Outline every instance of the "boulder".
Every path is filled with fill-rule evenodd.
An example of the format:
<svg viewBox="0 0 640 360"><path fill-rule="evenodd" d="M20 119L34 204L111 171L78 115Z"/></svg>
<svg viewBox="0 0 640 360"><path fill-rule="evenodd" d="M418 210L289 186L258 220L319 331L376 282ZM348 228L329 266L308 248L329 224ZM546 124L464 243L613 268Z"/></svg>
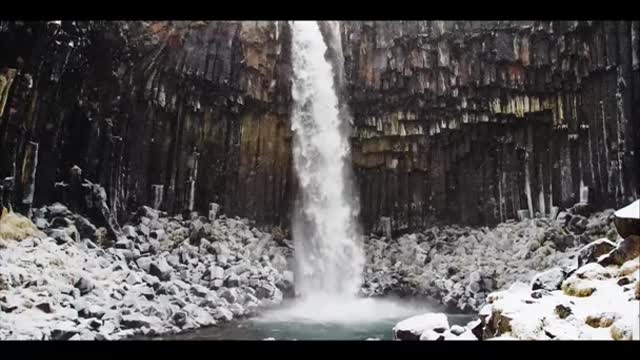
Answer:
<svg viewBox="0 0 640 360"><path fill-rule="evenodd" d="M132 329L144 327L150 328L153 321L152 317L148 317L141 314L130 314L122 316L120 322L120 326L125 329Z"/></svg>
<svg viewBox="0 0 640 360"><path fill-rule="evenodd" d="M616 248L609 253L598 260L599 263L604 266L614 265L621 266L626 262L633 259L637 258L640 254L640 235L630 235L620 242Z"/></svg>
<svg viewBox="0 0 640 360"><path fill-rule="evenodd" d="M162 281L166 281L170 280L173 270L167 263L164 259L159 259L154 261L150 264L149 273L154 276L158 277L158 279Z"/></svg>
<svg viewBox="0 0 640 360"><path fill-rule="evenodd" d="M219 306L215 311L213 316L215 320L224 321L231 321L233 318L233 313L228 309L222 306Z"/></svg>
<svg viewBox="0 0 640 360"><path fill-rule="evenodd" d="M135 261L139 268L144 271L148 273L150 270L150 268L152 261L151 257L146 256L144 257L140 257L137 259Z"/></svg>
<svg viewBox="0 0 640 360"><path fill-rule="evenodd" d="M81 295L84 295L92 291L95 287L93 283L90 279L85 277L81 277L73 286L79 290Z"/></svg>
<svg viewBox="0 0 640 360"><path fill-rule="evenodd" d="M541 289L550 291L559 290L561 287L565 275L563 269L556 267L549 270L543 272L537 275L533 280L531 290L537 290Z"/></svg>
<svg viewBox="0 0 640 360"><path fill-rule="evenodd" d="M224 270L222 267L218 266L211 266L209 269L209 278L212 280L222 280L224 277Z"/></svg>
<svg viewBox="0 0 640 360"><path fill-rule="evenodd" d="M640 200L637 200L625 207L618 210L614 213L614 223L618 232L622 238L626 238L631 235L640 236Z"/></svg>
<svg viewBox="0 0 640 360"><path fill-rule="evenodd" d="M580 249L578 255L578 268L588 263L598 261L599 257L610 252L617 247L615 244L605 238L594 241Z"/></svg>
<svg viewBox="0 0 640 360"><path fill-rule="evenodd" d="M458 325L452 325L450 329L451 333L452 333L455 335L460 335L466 331L467 330L463 327Z"/></svg>
<svg viewBox="0 0 640 360"><path fill-rule="evenodd" d="M185 325L187 321L187 317L186 313L182 311L178 311L172 316L172 320L175 325L181 328Z"/></svg>
<svg viewBox="0 0 640 360"><path fill-rule="evenodd" d="M416 316L403 320L394 326L393 331L393 337L397 340L420 340L422 334L428 331L432 331L439 334L443 333L449 329L449 324L446 315L441 313L429 313Z"/></svg>

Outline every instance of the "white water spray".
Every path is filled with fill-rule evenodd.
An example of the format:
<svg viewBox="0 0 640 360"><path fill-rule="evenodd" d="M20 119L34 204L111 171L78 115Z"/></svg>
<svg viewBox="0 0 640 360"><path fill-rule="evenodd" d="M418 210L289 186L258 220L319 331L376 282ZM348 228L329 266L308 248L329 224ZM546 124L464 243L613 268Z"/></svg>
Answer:
<svg viewBox="0 0 640 360"><path fill-rule="evenodd" d="M317 300L321 298L346 299L355 297L361 285L364 259L360 235L357 230L357 208L348 191L349 141L339 115L338 101L334 84L334 76L330 62L325 59L327 48L317 21L296 21L291 24L292 29L293 97L292 129L294 133L294 163L300 184L301 196L296 207L296 215L292 226L296 249L297 270L296 279L296 288L304 298Z"/></svg>
<svg viewBox="0 0 640 360"><path fill-rule="evenodd" d="M351 188L348 131L348 114L340 112L334 79L341 77L341 69L334 78L331 63L324 58L327 48L317 22L291 22L292 33L293 95L292 129L294 133L294 165L299 179L301 192L292 226L296 249L296 290L302 295L291 303L264 313L253 321L280 324L302 323L306 324L335 323L349 326L396 320L430 310L426 304L411 304L388 299L360 298L357 294L361 286L364 263L364 253L357 218L358 208L356 198L351 195ZM340 39L337 24L329 24L327 31L335 32L328 37L337 43ZM336 49L335 53L340 63L340 51Z"/></svg>

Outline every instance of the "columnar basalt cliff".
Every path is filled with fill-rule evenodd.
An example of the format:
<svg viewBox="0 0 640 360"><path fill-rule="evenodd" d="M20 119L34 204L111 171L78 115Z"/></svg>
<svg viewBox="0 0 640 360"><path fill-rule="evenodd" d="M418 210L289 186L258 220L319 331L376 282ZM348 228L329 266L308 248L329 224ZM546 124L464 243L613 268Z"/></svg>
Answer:
<svg viewBox="0 0 640 360"><path fill-rule="evenodd" d="M3 112L0 130L2 144L0 175L5 181L6 202L27 209L32 203L26 197L32 177L25 173L32 152L38 159L33 203L45 203L59 199L60 188L70 181L69 171L75 164L81 168L85 177L105 187L111 209L124 221L128 212L145 203L172 212L195 210L206 212L210 202L221 203L227 214L243 214L263 223L287 224L291 184L289 111L290 101L290 38L287 23L254 22L63 22L35 23L3 22L0 27L3 72L0 83Z"/></svg>
<svg viewBox="0 0 640 360"><path fill-rule="evenodd" d="M569 207L579 202L587 202L597 207L624 205L637 197L639 187L638 146L640 108L638 23L574 21L548 22L408 22L351 22L342 27L343 48L352 109L356 126L354 134L354 160L359 178L364 222L367 228L375 228L380 217L389 217L395 230L424 226L435 218L459 223L490 224L521 216L553 214L554 206Z"/></svg>
<svg viewBox="0 0 640 360"><path fill-rule="evenodd" d="M353 161L358 181L364 229L378 230L383 225L401 231L439 221L472 224L491 224L516 217L553 214L556 207L570 207L582 200L597 208L619 206L638 196L640 107L639 22L476 22L405 21L401 22L341 22L341 48L330 53L341 64L337 81L350 107L353 120ZM30 207L62 199L80 170L83 177L105 188L108 208L122 222L142 203L174 213L193 210L205 213L210 203L219 203L226 214L247 216L263 224L288 226L296 187L291 164L291 35L287 22L224 21L198 22L31 22L1 21L0 30L0 201L26 212Z"/></svg>

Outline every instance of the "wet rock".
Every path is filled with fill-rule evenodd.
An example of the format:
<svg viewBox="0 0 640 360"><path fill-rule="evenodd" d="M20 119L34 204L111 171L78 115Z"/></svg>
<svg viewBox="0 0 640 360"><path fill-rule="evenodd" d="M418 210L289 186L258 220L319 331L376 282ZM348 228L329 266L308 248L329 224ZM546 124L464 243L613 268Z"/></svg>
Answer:
<svg viewBox="0 0 640 360"><path fill-rule="evenodd" d="M101 307L97 305L93 304L86 307L82 307L81 309L78 309L78 315L83 318L94 318L101 319L105 314L105 310Z"/></svg>
<svg viewBox="0 0 640 360"><path fill-rule="evenodd" d="M51 331L50 336L51 340L65 341L71 339L74 335L79 334L79 330L72 325L66 324L65 325L61 325L54 327Z"/></svg>
<svg viewBox="0 0 640 360"><path fill-rule="evenodd" d="M190 288L190 292L195 295L199 297L203 297L207 295L210 291L208 289L201 285L197 284L193 284Z"/></svg>
<svg viewBox="0 0 640 360"><path fill-rule="evenodd" d="M269 284L267 283L261 283L256 289L256 294L255 294L258 299L263 299L272 297L275 293L277 289Z"/></svg>
<svg viewBox="0 0 640 360"><path fill-rule="evenodd" d="M209 268L208 272L209 274L209 278L212 280L222 280L224 277L224 270L222 267L218 266L213 266Z"/></svg>
<svg viewBox="0 0 640 360"><path fill-rule="evenodd" d="M96 235L97 229L89 220L81 216L77 216L75 220L75 225L80 237L83 238L95 239Z"/></svg>
<svg viewBox="0 0 640 360"><path fill-rule="evenodd" d="M139 314L130 314L128 315L122 315L120 322L120 326L126 329L132 329L144 327L150 327L153 320L152 318Z"/></svg>
<svg viewBox="0 0 640 360"><path fill-rule="evenodd" d="M179 268L180 262L180 261L179 257L173 254L171 255L169 255L166 260L169 265L174 268L174 269Z"/></svg>
<svg viewBox="0 0 640 360"><path fill-rule="evenodd" d="M226 288L219 292L219 296L224 299L230 304L236 303L236 302L238 298L236 290L234 288L228 289L230 288Z"/></svg>
<svg viewBox="0 0 640 360"><path fill-rule="evenodd" d="M609 253L598 260L599 263L604 266L615 265L619 266L630 260L637 258L640 254L640 236L635 235L628 236L618 244L618 246Z"/></svg>
<svg viewBox="0 0 640 360"><path fill-rule="evenodd" d="M452 325L450 329L451 333L452 333L455 335L460 335L466 331L467 330L463 327L458 325Z"/></svg>
<svg viewBox="0 0 640 360"><path fill-rule="evenodd" d="M152 287L144 286L139 290L141 295L148 300L152 300L155 296L155 292Z"/></svg>
<svg viewBox="0 0 640 360"><path fill-rule="evenodd" d="M598 261L599 257L612 251L617 246L609 240L603 238L595 241L585 246L579 250L578 259L578 268L588 263Z"/></svg>
<svg viewBox="0 0 640 360"><path fill-rule="evenodd" d="M603 312L598 314L592 315L588 315L585 320L585 323L590 326L596 328L605 328L610 326L620 317L616 313L610 312Z"/></svg>
<svg viewBox="0 0 640 360"><path fill-rule="evenodd" d="M58 245L74 242L74 238L73 237L69 235L69 232L66 227L65 229L51 229L48 235L56 241Z"/></svg>
<svg viewBox="0 0 640 360"><path fill-rule="evenodd" d="M241 281L240 277L233 273L227 277L227 278L224 283L225 286L228 287L233 288L231 287L236 287L240 286L240 281Z"/></svg>

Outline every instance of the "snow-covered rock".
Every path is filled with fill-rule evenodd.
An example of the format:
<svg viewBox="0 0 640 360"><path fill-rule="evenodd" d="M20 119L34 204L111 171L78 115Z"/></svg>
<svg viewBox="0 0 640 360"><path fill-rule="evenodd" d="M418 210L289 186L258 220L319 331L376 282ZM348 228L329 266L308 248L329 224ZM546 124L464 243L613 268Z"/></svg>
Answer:
<svg viewBox="0 0 640 360"><path fill-rule="evenodd" d="M404 320L395 325L393 329L393 335L395 340L420 340L422 335L427 332L433 332L438 334L442 334L449 329L449 324L446 315L442 313L428 313L426 314L418 315ZM425 336L430 338L436 335L429 333Z"/></svg>
<svg viewBox="0 0 640 360"><path fill-rule="evenodd" d="M556 267L541 273L534 278L532 282L532 290L544 289L545 290L551 291L560 289L562 283L564 279L564 271L560 268Z"/></svg>
<svg viewBox="0 0 640 360"><path fill-rule="evenodd" d="M564 281L561 290L551 291L537 298L533 298L530 292L520 287L488 295L491 299L485 334L501 338L505 337L528 340L569 339L629 339L640 340L640 335L633 327L640 322L640 302L630 290L640 282L640 270L635 270L630 276L630 284L623 286L618 285L619 268L605 268L596 263L588 263L577 270Z"/></svg>

